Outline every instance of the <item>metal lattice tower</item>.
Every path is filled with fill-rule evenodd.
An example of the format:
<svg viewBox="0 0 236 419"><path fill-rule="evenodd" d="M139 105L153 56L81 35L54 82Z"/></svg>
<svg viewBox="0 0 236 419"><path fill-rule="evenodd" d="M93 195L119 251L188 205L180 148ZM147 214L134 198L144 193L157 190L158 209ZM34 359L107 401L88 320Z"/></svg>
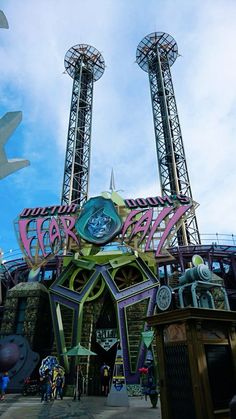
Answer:
<svg viewBox="0 0 236 419"><path fill-rule="evenodd" d="M173 196L179 194L185 195L192 199L192 195L188 173L185 154L175 97L171 74L170 67L175 61L178 55L178 49L177 44L173 38L168 34L161 32L155 32L144 37L137 47L136 56L136 61L141 68L149 74L149 78L151 94L155 136L158 162L162 195ZM177 234L177 241L179 245L184 244L193 244L200 243L200 238L194 210L188 217L180 229ZM172 245L176 244L173 241Z"/></svg>
<svg viewBox="0 0 236 419"><path fill-rule="evenodd" d="M105 68L105 62L100 52L93 47L85 44L80 44L70 48L66 53L64 62L66 71L73 79L73 83L71 104L67 142L63 185L61 203L64 204L76 203L81 207L87 199L88 192L90 161L91 135L92 113L93 88L94 82L102 76Z"/></svg>

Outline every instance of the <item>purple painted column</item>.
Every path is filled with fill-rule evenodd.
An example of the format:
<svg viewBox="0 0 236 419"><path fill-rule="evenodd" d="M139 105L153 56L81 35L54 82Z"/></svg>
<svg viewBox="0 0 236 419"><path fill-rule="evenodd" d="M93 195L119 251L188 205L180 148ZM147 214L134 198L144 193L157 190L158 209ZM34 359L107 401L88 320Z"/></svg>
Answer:
<svg viewBox="0 0 236 419"><path fill-rule="evenodd" d="M152 315L154 310L156 295L157 291L157 287L144 291L137 295L128 298L118 303L118 318L120 334L121 344L123 352L124 367L126 379L127 384L137 384L139 381L139 377L138 368L142 366L144 362L145 358L145 349L144 344L142 341L140 348L138 357L137 370L135 373L131 373L129 358L128 341L127 336L127 332L125 314L125 307L131 304L135 304L135 303L143 300L144 299L149 298L149 302L148 306L147 315L148 316Z"/></svg>

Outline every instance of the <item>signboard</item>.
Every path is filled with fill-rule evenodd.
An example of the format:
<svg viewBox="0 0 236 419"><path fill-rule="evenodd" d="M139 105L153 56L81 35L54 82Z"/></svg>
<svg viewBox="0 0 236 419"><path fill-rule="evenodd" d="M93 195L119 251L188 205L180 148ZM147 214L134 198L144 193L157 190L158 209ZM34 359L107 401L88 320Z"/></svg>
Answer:
<svg viewBox="0 0 236 419"><path fill-rule="evenodd" d="M148 349L151 344L153 340L154 336L154 331L149 330L151 331L145 331L141 333L142 335L142 339L146 347L147 347Z"/></svg>
<svg viewBox="0 0 236 419"><path fill-rule="evenodd" d="M15 223L16 232L20 246L31 266L39 266L43 261L67 249L69 240L74 242L78 248L83 247L87 242L99 246L110 242L114 239L144 252L153 251L156 257L160 257L166 241L175 235L178 229L190 212L195 210L194 203L190 202L189 198L181 195L177 195L173 197L153 197L123 200L124 205L115 205L112 200L100 196L89 199L80 210L77 204L31 208L27 208L22 211Z"/></svg>
<svg viewBox="0 0 236 419"><path fill-rule="evenodd" d="M109 351L112 346L117 342L117 330L115 329L97 329L96 332L96 340L97 342L104 350Z"/></svg>

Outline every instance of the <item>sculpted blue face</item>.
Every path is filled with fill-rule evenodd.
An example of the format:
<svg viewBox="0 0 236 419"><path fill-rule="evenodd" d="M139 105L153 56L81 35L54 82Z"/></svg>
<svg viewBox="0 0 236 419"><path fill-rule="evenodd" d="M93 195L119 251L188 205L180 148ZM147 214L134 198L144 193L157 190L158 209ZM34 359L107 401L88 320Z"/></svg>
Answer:
<svg viewBox="0 0 236 419"><path fill-rule="evenodd" d="M87 224L87 228L90 234L95 237L98 238L102 238L108 235L109 235L109 231L111 230L112 224L112 219L108 215L104 214L103 209L100 209L90 217Z"/></svg>
<svg viewBox="0 0 236 419"><path fill-rule="evenodd" d="M110 199L106 199L102 197L95 197L86 202L83 207L80 215L77 221L75 226L77 231L82 238L87 241L92 243L99 244L104 244L110 241L114 237L118 234L121 229L122 225L122 221L117 212L113 203Z"/></svg>

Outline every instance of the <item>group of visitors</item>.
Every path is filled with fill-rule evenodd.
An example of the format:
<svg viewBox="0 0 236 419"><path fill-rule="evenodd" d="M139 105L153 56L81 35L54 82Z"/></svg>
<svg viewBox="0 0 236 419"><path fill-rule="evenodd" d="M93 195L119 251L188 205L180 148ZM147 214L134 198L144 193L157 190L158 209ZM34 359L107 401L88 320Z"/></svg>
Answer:
<svg viewBox="0 0 236 419"><path fill-rule="evenodd" d="M52 379L50 370L48 369L41 378L41 401L49 401L53 399L57 399L59 396L62 401L63 398L64 376L59 373L57 373L56 377L53 381ZM80 400L81 396L83 392L84 380L82 369L80 365L78 365L75 373L74 380L74 385L73 400ZM104 362L100 369L101 387L102 395L107 396L109 391L111 374L110 373L110 367Z"/></svg>
<svg viewBox="0 0 236 419"><path fill-rule="evenodd" d="M57 400L58 398L63 399L63 390L65 382L65 376L60 371L56 369L53 371L48 368L44 370L44 373L40 376L40 380L41 402L48 402L53 400ZM84 379L81 366L78 364L74 379L74 387L73 400L80 400L83 389ZM110 367L104 362L100 369L101 387L102 395L107 396L109 391L110 381ZM5 396L6 390L10 380L9 379L8 372L4 372L2 376L0 376L0 401L5 400Z"/></svg>
<svg viewBox="0 0 236 419"><path fill-rule="evenodd" d="M65 382L65 378L64 375L57 371L52 372L50 369L46 369L44 373L40 378L41 386L41 402L45 401L46 402L53 400L57 400L58 398L63 399L63 390ZM80 400L83 389L83 375L82 370L80 365L78 365L77 368L74 379L74 385L73 400ZM52 379L52 374L54 376Z"/></svg>
<svg viewBox="0 0 236 419"><path fill-rule="evenodd" d="M41 387L41 402L45 401L46 402L50 401L50 400L54 399L56 400L59 396L62 401L63 397L64 377L59 371L53 381L49 369L47 369L42 377L40 377Z"/></svg>

